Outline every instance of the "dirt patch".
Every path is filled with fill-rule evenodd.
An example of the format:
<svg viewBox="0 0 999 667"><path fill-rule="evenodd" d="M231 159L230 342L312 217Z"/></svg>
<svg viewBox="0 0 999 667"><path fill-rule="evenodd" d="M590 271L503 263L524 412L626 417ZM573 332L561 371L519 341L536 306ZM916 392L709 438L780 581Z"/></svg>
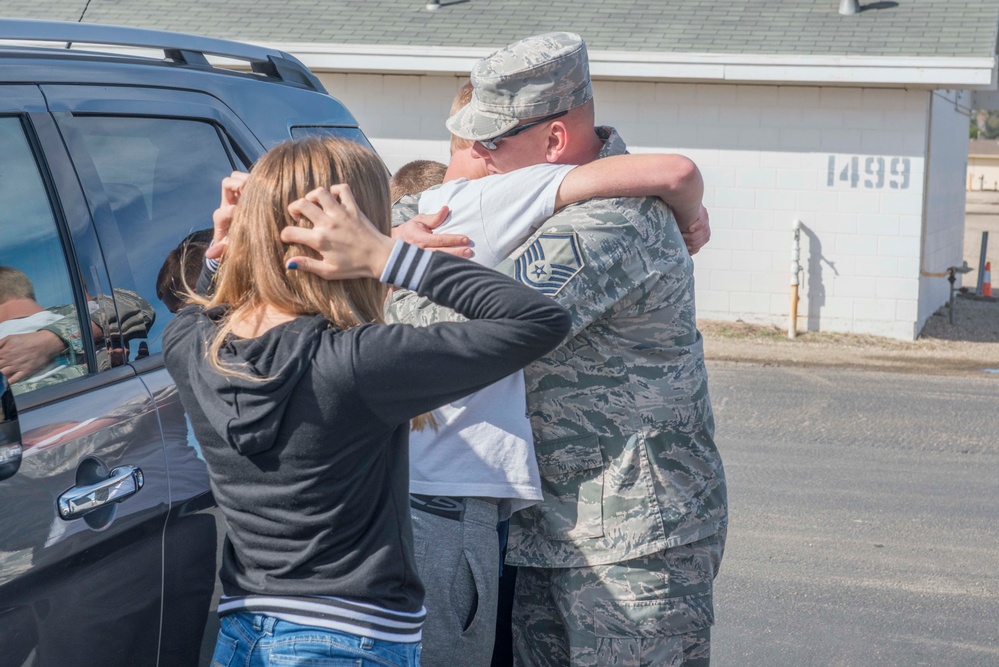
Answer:
<svg viewBox="0 0 999 667"><path fill-rule="evenodd" d="M787 337L786 329L770 326L733 322L699 320L698 325L705 340L705 355L708 360L749 362L767 365L794 366L843 366L900 372L979 376L992 370L999 379L999 299L960 295L955 299L954 324L950 324L946 305L937 311L927 322L919 338L914 341L904 341L876 336L825 332L799 332L794 341Z"/></svg>
<svg viewBox="0 0 999 667"><path fill-rule="evenodd" d="M942 307L929 319L920 335L919 340L933 340L978 343L999 343L999 298L981 297L968 294L959 294L955 300L953 324L950 323L948 316L949 310L947 306Z"/></svg>

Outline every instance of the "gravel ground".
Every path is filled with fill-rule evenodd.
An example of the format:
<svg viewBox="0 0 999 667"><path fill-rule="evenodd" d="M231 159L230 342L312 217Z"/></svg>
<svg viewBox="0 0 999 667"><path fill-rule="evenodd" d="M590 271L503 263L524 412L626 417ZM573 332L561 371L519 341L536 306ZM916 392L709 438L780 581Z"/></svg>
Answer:
<svg viewBox="0 0 999 667"><path fill-rule="evenodd" d="M920 337L913 342L868 335L806 332L788 340L785 329L734 322L702 321L698 323L705 340L705 355L708 361L736 361L785 366L842 366L927 374L961 374L980 375L984 372L994 372L999 380L999 300L959 296L956 300L954 325L949 324L946 306L929 319Z"/></svg>
<svg viewBox="0 0 999 667"><path fill-rule="evenodd" d="M930 317L916 341L903 341L876 336L832 333L799 332L795 340L788 339L784 328L754 325L738 322L699 320L698 325L705 339L705 355L708 361L735 361L784 366L842 366L927 374L972 375L994 374L999 381L999 299L959 293L955 301L954 324L950 324L946 305ZM990 231L988 258L993 264L993 275L999 276L999 193L969 193L966 221L965 260L976 270L965 277L964 284L973 288L976 284L982 231ZM993 279L993 288L999 294L999 279Z"/></svg>

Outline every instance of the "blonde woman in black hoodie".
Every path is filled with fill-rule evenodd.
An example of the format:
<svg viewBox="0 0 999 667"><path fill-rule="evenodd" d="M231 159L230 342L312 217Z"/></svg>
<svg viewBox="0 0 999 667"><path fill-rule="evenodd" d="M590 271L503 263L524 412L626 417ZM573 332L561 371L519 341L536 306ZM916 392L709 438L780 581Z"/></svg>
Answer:
<svg viewBox="0 0 999 667"><path fill-rule="evenodd" d="M569 331L566 312L544 296L494 272L448 254L427 252L388 238L390 207L386 169L372 152L344 140L312 138L278 145L259 161L243 186L211 296L194 296L195 304L180 311L164 332L164 355L207 461L214 493L228 526L220 575L224 594L218 610L223 619L213 663L307 665L346 659L362 665L418 665L423 592L414 564L409 510L407 438L410 420L510 374L555 347ZM466 316L470 321L419 328L381 323L382 305L387 284L409 288Z"/></svg>

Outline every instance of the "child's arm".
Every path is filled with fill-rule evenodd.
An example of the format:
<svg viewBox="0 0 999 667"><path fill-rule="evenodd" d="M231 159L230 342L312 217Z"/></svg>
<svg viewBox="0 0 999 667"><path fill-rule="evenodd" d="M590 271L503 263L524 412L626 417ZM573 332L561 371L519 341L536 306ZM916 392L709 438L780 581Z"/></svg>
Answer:
<svg viewBox="0 0 999 667"><path fill-rule="evenodd" d="M575 168L566 175L559 188L556 199L556 210L573 203L596 197L657 196L673 209L679 227L683 231L696 221L701 211L704 186L702 177L696 165L688 158L675 154L636 154L606 157Z"/></svg>

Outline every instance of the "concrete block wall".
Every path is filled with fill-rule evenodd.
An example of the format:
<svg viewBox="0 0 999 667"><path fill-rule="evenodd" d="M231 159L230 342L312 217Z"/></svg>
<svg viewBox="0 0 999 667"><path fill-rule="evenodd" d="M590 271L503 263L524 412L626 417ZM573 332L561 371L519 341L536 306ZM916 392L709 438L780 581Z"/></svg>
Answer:
<svg viewBox="0 0 999 667"><path fill-rule="evenodd" d="M947 280L927 274L944 272L948 267L961 265L964 258L976 266L979 257L963 258L964 217L966 194L965 177L968 151L966 138L969 118L970 93L961 91L936 91L932 93L926 187L926 202L925 231L923 243L923 274L921 278L919 308L916 326L918 332L937 308L949 299L950 286ZM977 274L971 273L960 278L956 285L977 286Z"/></svg>
<svg viewBox="0 0 999 667"><path fill-rule="evenodd" d="M383 75L344 73L318 73L319 77L329 92L346 105L358 121L360 126L388 167L393 172L408 162L417 159L429 159L447 163L449 159L449 135L444 126L455 94L468 77L446 76Z"/></svg>
<svg viewBox="0 0 999 667"><path fill-rule="evenodd" d="M644 84L646 90L635 98L627 89L638 84L611 83L610 94L598 98L598 118L614 121L635 151L674 150L689 155L700 165L707 185L706 202L712 215L713 241L695 257L699 317L773 324L786 328L789 315L790 255L795 218L802 221L799 330L845 331L912 339L917 318L919 293L919 261L928 92L881 89L682 84Z"/></svg>
<svg viewBox="0 0 999 667"><path fill-rule="evenodd" d="M999 155L977 157L973 155L968 155L967 187L968 191L999 191Z"/></svg>
<svg viewBox="0 0 999 667"><path fill-rule="evenodd" d="M794 219L802 220L799 330L869 333L911 340L922 324L921 313L940 305L933 289L925 294L933 303L921 308L920 247L930 91L918 90L656 83L596 81L597 121L616 126L634 152L676 151L690 156L701 166L707 186L706 201L712 217L713 241L695 257L699 318L786 325L789 312L790 252ZM463 77L321 74L324 83L353 113L392 171L412 159L448 160L448 135L442 124ZM939 204L950 211L950 195ZM954 160L943 155L941 168ZM941 240L952 232L941 229Z"/></svg>

